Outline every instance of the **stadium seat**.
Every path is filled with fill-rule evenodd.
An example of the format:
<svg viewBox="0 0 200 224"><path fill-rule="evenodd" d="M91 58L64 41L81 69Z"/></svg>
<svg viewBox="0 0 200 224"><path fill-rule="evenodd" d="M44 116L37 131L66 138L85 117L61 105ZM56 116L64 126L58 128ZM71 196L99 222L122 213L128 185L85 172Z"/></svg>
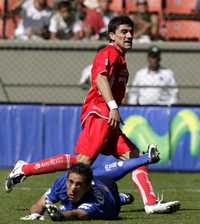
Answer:
<svg viewBox="0 0 200 224"><path fill-rule="evenodd" d="M136 6L136 0L125 0L125 11L122 6L123 6L123 0L112 0L111 6L111 10L118 13L123 13L123 12L127 13L136 11L137 7ZM162 0L148 0L149 7L149 11L152 12L156 12L160 13L162 10Z"/></svg>
<svg viewBox="0 0 200 224"><path fill-rule="evenodd" d="M166 22L167 39L170 40L200 40L200 23L199 21L185 20L170 20Z"/></svg>
<svg viewBox="0 0 200 224"><path fill-rule="evenodd" d="M157 1L153 0L148 0L149 6L149 11L152 12L156 12L160 14L161 12L162 14L162 0L155 0Z"/></svg>
<svg viewBox="0 0 200 224"><path fill-rule="evenodd" d="M189 14L195 9L197 0L167 0L166 5L166 13L184 14Z"/></svg>
<svg viewBox="0 0 200 224"><path fill-rule="evenodd" d="M123 0L112 0L112 2L110 6L110 9L114 12L120 14L125 13L125 9L123 9Z"/></svg>

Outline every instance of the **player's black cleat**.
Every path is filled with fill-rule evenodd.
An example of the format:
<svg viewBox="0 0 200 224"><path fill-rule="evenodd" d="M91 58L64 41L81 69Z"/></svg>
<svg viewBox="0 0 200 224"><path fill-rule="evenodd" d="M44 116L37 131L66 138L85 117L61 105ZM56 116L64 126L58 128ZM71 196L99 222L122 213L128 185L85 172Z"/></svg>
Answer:
<svg viewBox="0 0 200 224"><path fill-rule="evenodd" d="M133 203L134 199L135 200L132 194L123 192L120 192L119 194L121 206L123 205L127 205Z"/></svg>

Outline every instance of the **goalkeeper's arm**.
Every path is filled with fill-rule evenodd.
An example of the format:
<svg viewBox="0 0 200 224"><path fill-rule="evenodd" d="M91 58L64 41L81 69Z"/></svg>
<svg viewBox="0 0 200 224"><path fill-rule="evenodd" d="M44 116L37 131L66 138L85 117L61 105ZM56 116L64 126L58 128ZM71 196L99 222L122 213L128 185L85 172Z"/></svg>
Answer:
<svg viewBox="0 0 200 224"><path fill-rule="evenodd" d="M44 220L44 216L43 215L46 208L45 207L45 195L43 195L30 209L30 214L20 218L22 220Z"/></svg>
<svg viewBox="0 0 200 224"><path fill-rule="evenodd" d="M33 213L37 213L42 215L44 212L46 208L45 207L45 195L43 195L30 209L30 213L32 214Z"/></svg>
<svg viewBox="0 0 200 224"><path fill-rule="evenodd" d="M73 209L75 210L67 211L63 212L64 220L69 220L69 219L71 220L76 219L74 220L78 219L83 220L87 220L89 219L88 215L84 210L78 209Z"/></svg>

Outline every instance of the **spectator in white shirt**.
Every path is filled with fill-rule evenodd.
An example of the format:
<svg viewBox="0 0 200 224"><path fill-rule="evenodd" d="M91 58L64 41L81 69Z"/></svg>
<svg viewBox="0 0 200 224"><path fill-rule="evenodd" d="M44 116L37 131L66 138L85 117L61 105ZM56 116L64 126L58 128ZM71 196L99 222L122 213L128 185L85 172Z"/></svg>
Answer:
<svg viewBox="0 0 200 224"><path fill-rule="evenodd" d="M30 40L28 39L34 40L47 39L49 36L48 31L49 21L51 14L51 12L48 6L47 1L48 0L21 0L20 2L14 10L18 11L20 9L21 16L22 18L17 27L14 34L14 38L16 39L25 40Z"/></svg>
<svg viewBox="0 0 200 224"><path fill-rule="evenodd" d="M176 87L176 83L172 69L165 68L160 65L161 59L161 49L156 46L154 46L149 49L148 54L148 66L142 69L137 72L134 79L133 78L132 86L128 93L128 104L151 105L169 105L177 103L178 90Z"/></svg>
<svg viewBox="0 0 200 224"><path fill-rule="evenodd" d="M55 5L56 9L51 18L50 21L49 29L50 33L50 39L57 39L64 40L71 39L72 37L72 32L74 20L74 16L73 18L71 7L70 0L57 0Z"/></svg>

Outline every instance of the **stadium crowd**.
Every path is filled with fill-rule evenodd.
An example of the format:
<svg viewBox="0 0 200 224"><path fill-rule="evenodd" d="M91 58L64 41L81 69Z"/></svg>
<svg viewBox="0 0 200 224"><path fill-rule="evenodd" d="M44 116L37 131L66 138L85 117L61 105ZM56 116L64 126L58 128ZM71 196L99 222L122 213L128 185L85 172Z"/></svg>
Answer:
<svg viewBox="0 0 200 224"><path fill-rule="evenodd" d="M200 40L200 34L199 21L200 17L198 0L187 1L183 0L179 1L171 0L158 0L156 1L148 0L64 0L3 0L0 3L0 39L36 40L40 39L77 40L103 40L106 38L107 26L111 18L117 15L126 14L133 20L136 26L135 37L135 41L141 43L148 43L154 40Z"/></svg>

